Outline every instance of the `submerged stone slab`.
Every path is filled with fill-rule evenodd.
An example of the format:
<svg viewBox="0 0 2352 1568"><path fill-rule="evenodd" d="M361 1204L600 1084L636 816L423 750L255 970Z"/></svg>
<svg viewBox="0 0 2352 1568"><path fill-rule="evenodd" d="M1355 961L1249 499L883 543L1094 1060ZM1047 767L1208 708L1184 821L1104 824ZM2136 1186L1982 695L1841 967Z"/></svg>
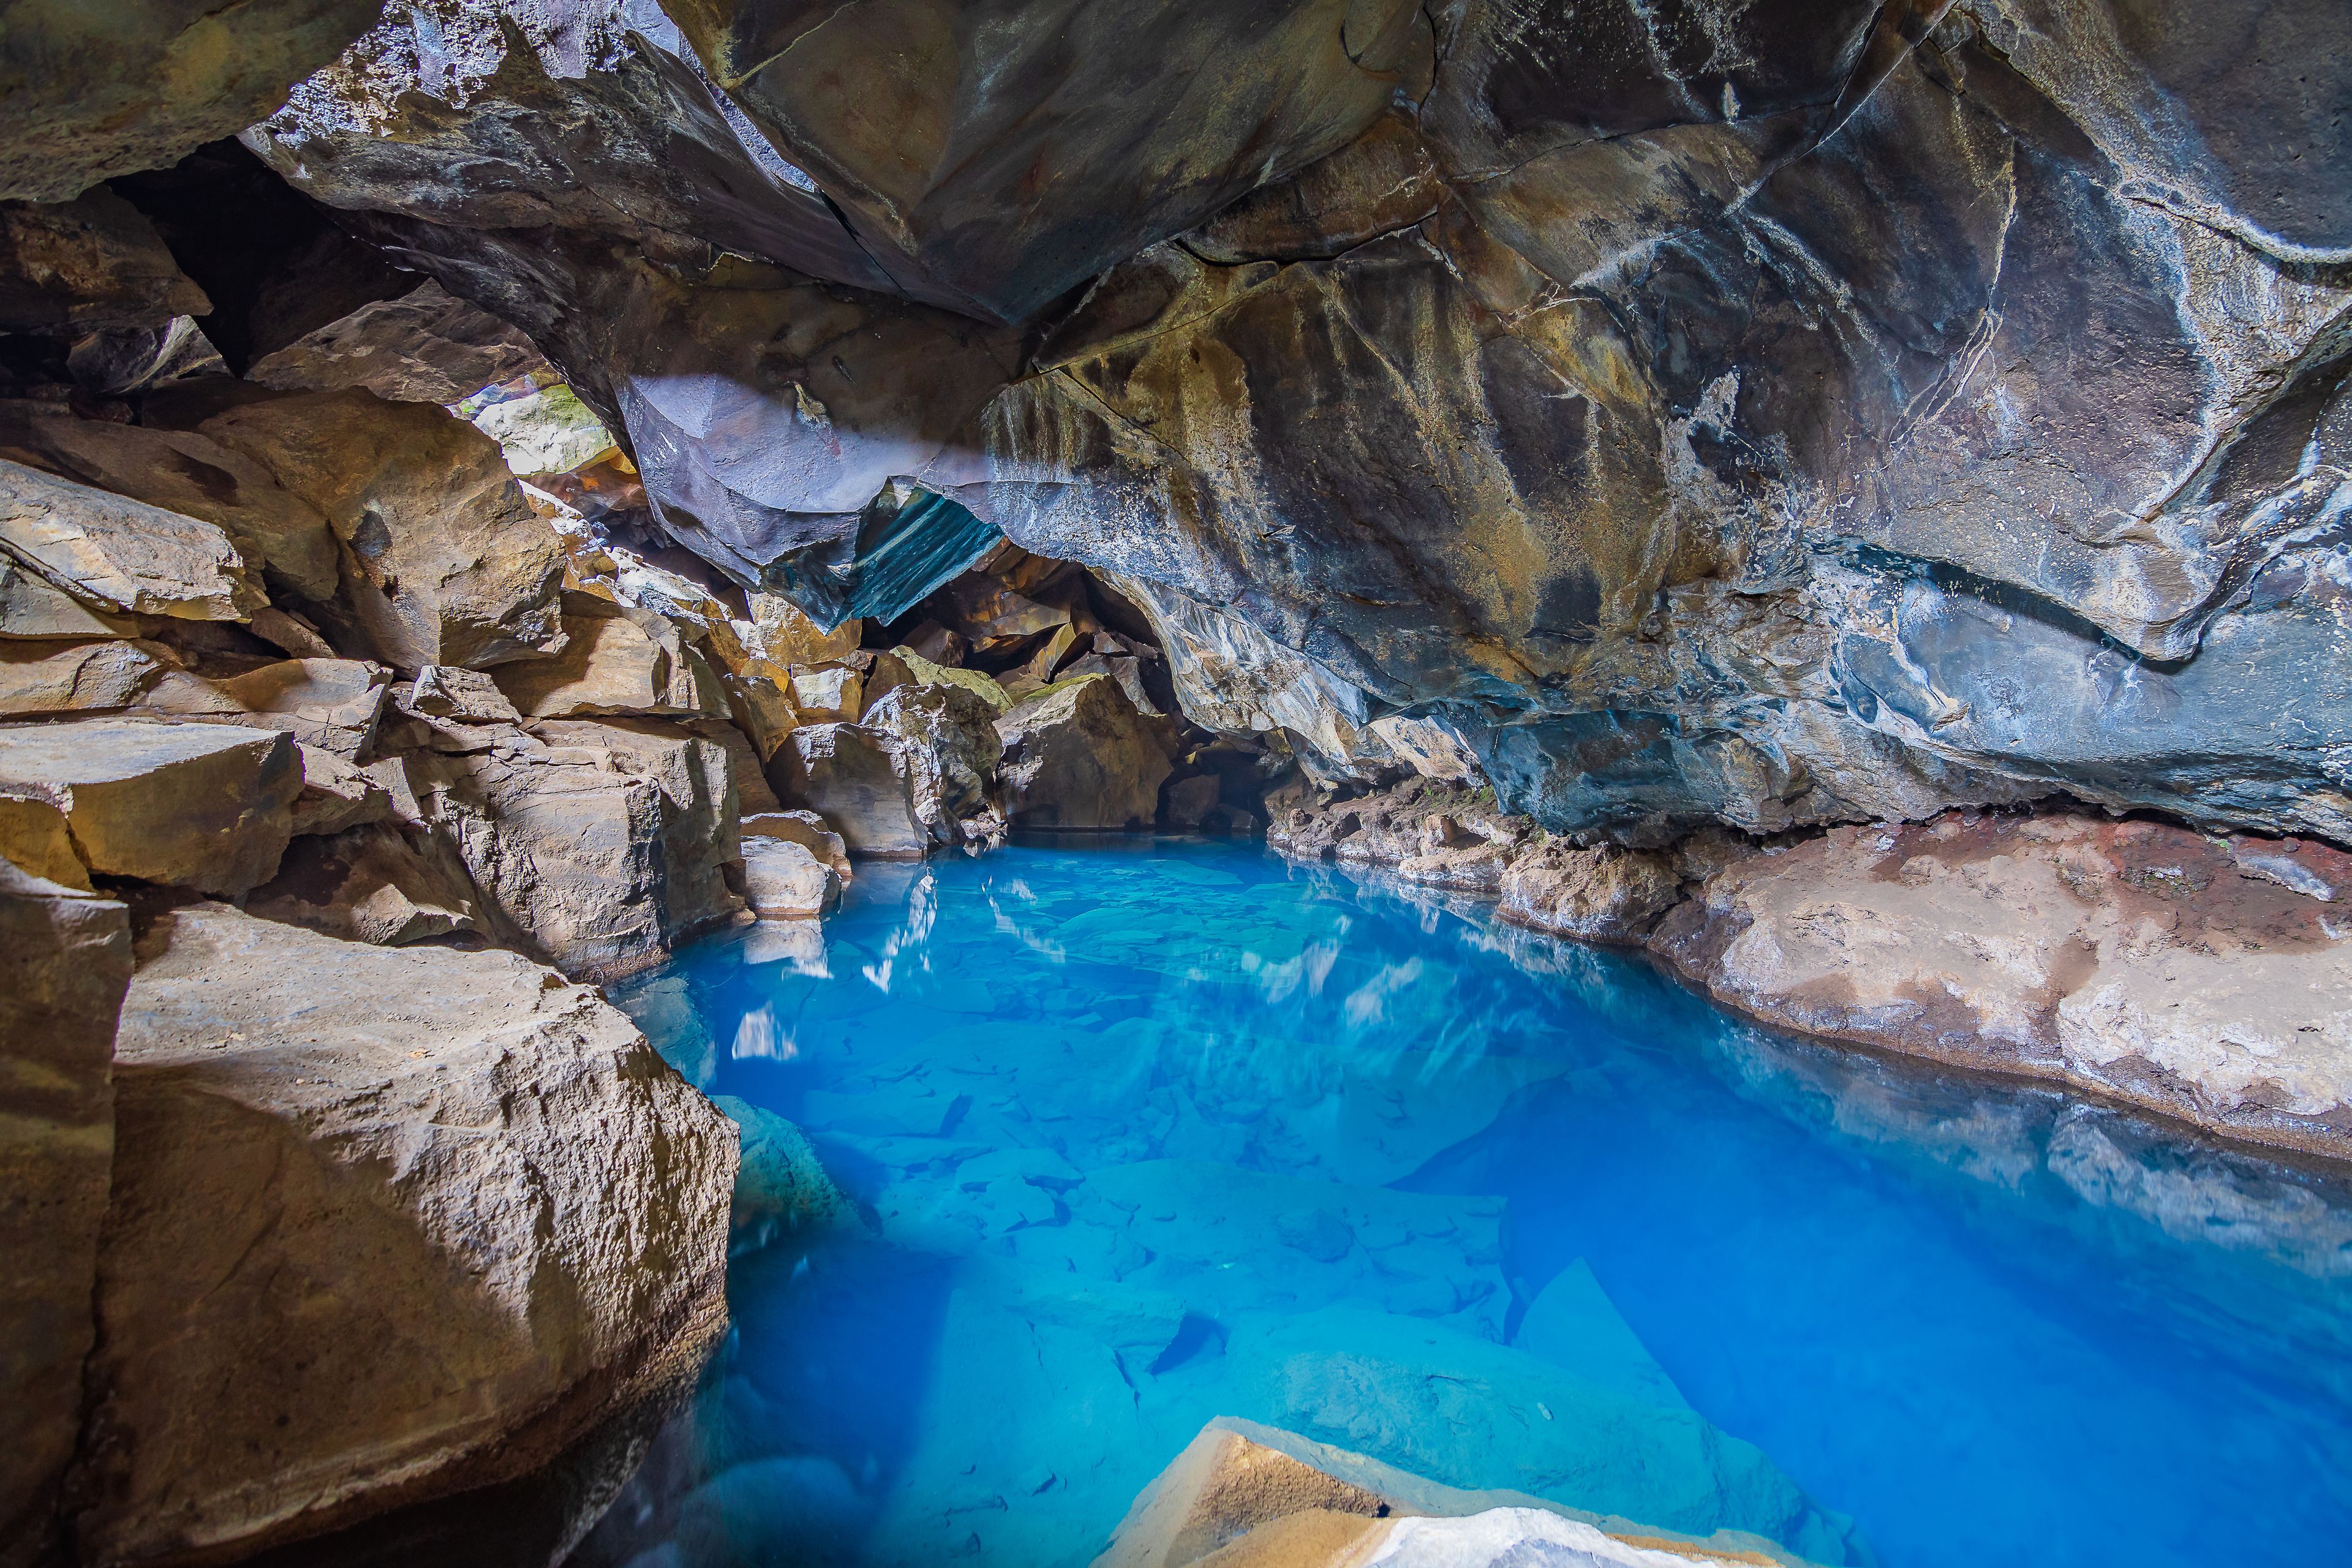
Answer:
<svg viewBox="0 0 2352 1568"><path fill-rule="evenodd" d="M86 1458L80 1541L95 1561L243 1552L348 1524L394 1506L508 1479L546 1460L719 1331L734 1133L599 996L511 953L363 947L205 904L166 912L142 940L117 1058L121 1158L98 1300L106 1345L91 1371L102 1439Z"/></svg>
<svg viewBox="0 0 2352 1568"><path fill-rule="evenodd" d="M272 875L291 835L291 805L303 784L295 742L284 735L209 724L180 724L132 719L90 719L0 728L0 790L33 795L52 803L68 823L77 854L92 872L239 896Z"/></svg>

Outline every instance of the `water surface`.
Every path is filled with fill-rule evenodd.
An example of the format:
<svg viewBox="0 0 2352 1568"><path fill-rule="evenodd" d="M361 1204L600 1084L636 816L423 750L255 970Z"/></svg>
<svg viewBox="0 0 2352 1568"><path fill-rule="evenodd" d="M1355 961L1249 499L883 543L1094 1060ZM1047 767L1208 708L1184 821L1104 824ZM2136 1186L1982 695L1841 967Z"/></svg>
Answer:
<svg viewBox="0 0 2352 1568"><path fill-rule="evenodd" d="M1253 846L1096 838L913 867L866 866L825 929L763 927L710 941L621 998L698 1084L803 1126L856 1214L742 1241L730 1275L736 1329L698 1405L670 1435L589 1547L593 1562L1083 1565L1141 1488L1212 1415L1263 1420L1465 1488L1520 1489L1579 1510L1691 1532L1746 1530L1817 1561L1925 1568L2344 1561L2352 1533L2352 1197L2326 1181L2046 1092L1953 1079L1786 1040L1727 1018L1630 958L1498 927L1480 907L1288 867Z"/></svg>

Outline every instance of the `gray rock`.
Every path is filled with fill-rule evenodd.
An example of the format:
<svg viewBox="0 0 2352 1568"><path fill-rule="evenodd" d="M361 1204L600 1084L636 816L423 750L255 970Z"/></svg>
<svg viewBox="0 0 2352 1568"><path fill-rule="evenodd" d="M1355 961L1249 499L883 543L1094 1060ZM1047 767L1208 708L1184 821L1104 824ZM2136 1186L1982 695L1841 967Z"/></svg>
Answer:
<svg viewBox="0 0 2352 1568"><path fill-rule="evenodd" d="M545 1461L653 1384L675 1379L722 1330L726 1221L736 1162L734 1132L593 989L572 984L516 955L352 944L208 904L163 913L142 941L117 1052L114 1205L97 1300L103 1344L89 1371L100 1441L83 1457L79 1540L93 1562L253 1550L351 1524L389 1508L509 1479Z"/></svg>
<svg viewBox="0 0 2352 1568"><path fill-rule="evenodd" d="M820 814L854 855L893 859L919 859L929 854L934 842L926 823L918 816L908 773L895 736L851 724L830 721L796 729L769 764L769 777L780 798Z"/></svg>
<svg viewBox="0 0 2352 1568"><path fill-rule="evenodd" d="M15 718L121 710L133 705L172 666L168 651L156 645L122 641L83 643L13 640L0 643L0 717Z"/></svg>
<svg viewBox="0 0 2352 1568"><path fill-rule="evenodd" d="M1501 918L1536 929L1583 940L1638 942L1683 896L1679 879L1666 858L1655 853L1622 850L1609 847L1578 850L1565 844L1549 844L1518 857L1501 879Z"/></svg>
<svg viewBox="0 0 2352 1568"><path fill-rule="evenodd" d="M863 726L892 737L918 820L940 845L1001 843L1005 825L996 807L999 758L1003 743L997 727L998 712L985 698L961 686L943 684L898 684L867 707Z"/></svg>
<svg viewBox="0 0 2352 1568"><path fill-rule="evenodd" d="M398 299L369 301L341 318L256 360L246 374L259 384L280 390L333 390L358 386L387 400L449 405L462 401L483 388L523 375L545 363L539 352L519 330L467 301L456 299L429 279Z"/></svg>
<svg viewBox="0 0 2352 1568"><path fill-rule="evenodd" d="M838 900L841 883L834 870L804 845L787 838L760 836L743 837L740 847L744 868L744 900L753 913L762 920L815 919L826 912Z"/></svg>
<svg viewBox="0 0 2352 1568"><path fill-rule="evenodd" d="M12 1568L39 1561L55 1541L58 1489L77 1445L82 1420L82 1369L93 1341L99 1240L107 1205L115 1132L111 1075L117 1017L131 974L131 937L123 904L48 882L0 860L0 1100L7 1112L0 1121L0 1399L8 1410L11 1437L0 1453L0 1558Z"/></svg>
<svg viewBox="0 0 2352 1568"><path fill-rule="evenodd" d="M804 847L820 861L830 868L844 884L852 879L854 873L843 837L832 829L824 817L814 811L797 810L745 815L739 828L742 838L766 837L781 839Z"/></svg>

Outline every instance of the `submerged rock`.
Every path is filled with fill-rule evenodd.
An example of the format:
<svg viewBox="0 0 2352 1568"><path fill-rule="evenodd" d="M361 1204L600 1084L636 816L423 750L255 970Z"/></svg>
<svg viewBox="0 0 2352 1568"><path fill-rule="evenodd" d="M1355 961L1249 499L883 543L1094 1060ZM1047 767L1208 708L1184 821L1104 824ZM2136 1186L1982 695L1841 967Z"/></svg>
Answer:
<svg viewBox="0 0 2352 1568"><path fill-rule="evenodd" d="M247 1551L333 1529L400 1504L504 1480L545 1461L619 1405L685 1371L722 1326L726 1216L736 1162L734 1132L600 996L512 954L356 946L208 904L163 913L142 940L117 1055L118 1160L97 1305L104 1342L91 1367L96 1444L84 1457L79 1538L93 1561Z"/></svg>

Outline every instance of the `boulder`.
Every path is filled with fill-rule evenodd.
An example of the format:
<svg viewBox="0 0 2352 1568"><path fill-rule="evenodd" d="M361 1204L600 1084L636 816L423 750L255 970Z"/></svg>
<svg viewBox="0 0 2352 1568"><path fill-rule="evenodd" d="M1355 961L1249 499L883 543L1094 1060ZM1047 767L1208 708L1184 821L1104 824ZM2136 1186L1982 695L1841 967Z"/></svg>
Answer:
<svg viewBox="0 0 2352 1568"><path fill-rule="evenodd" d="M769 764L769 777L782 801L814 811L837 832L852 855L912 860L928 855L934 840L918 815L895 737L846 722L811 724L794 731Z"/></svg>
<svg viewBox="0 0 2352 1568"><path fill-rule="evenodd" d="M787 667L813 667L841 662L860 647L865 623L856 618L845 620L828 632L791 601L780 595L753 591L747 595L762 651L769 659Z"/></svg>
<svg viewBox="0 0 2352 1568"><path fill-rule="evenodd" d="M740 857L735 829L739 810L725 747L651 721L543 721L530 733L509 726L483 725L435 733L429 744L399 756L400 784L414 802L417 819L460 858L477 891L475 916L486 936L578 975L604 979L658 963L677 942L732 915L741 907L726 885L725 868Z"/></svg>
<svg viewBox="0 0 2352 1568"><path fill-rule="evenodd" d="M1105 676L1094 676L1040 691L994 720L1004 748L999 773L1005 815L1015 826L1106 829L1150 826L1156 818L1160 786L1172 770L1157 740L1116 682Z"/></svg>
<svg viewBox="0 0 2352 1568"><path fill-rule="evenodd" d="M67 643L12 639L0 644L0 717L14 718L120 710L135 704L172 667L168 651L156 645L125 641Z"/></svg>
<svg viewBox="0 0 2352 1568"><path fill-rule="evenodd" d="M393 946L475 931L472 889L459 867L444 864L448 857L423 854L396 826L379 820L328 833L299 836L290 844L275 877L248 895L245 908L254 915L348 940Z"/></svg>
<svg viewBox="0 0 2352 1568"><path fill-rule="evenodd" d="M553 533L535 519L494 444L461 419L432 405L386 402L362 390L352 389L247 401L202 419L197 433L258 463L287 490L322 514L347 548L338 607L346 619L326 629L339 648L409 671L436 663L483 668L552 651L561 632L557 603L562 552Z"/></svg>
<svg viewBox="0 0 2352 1568"><path fill-rule="evenodd" d="M0 857L30 876L84 892L94 890L88 869L82 863L68 826L65 795L43 786L0 784Z"/></svg>
<svg viewBox="0 0 2352 1568"><path fill-rule="evenodd" d="M823 816L813 811L798 810L744 815L739 829L743 839L764 837L790 841L806 848L845 884L853 879L853 868L842 837L833 830Z"/></svg>
<svg viewBox="0 0 2352 1568"><path fill-rule="evenodd" d="M0 458L0 547L16 565L96 610L198 620L244 620L268 601L254 570L223 530L212 524Z"/></svg>
<svg viewBox="0 0 2352 1568"><path fill-rule="evenodd" d="M810 722L858 722L864 710L863 682L859 672L842 664L794 668L790 678L791 700L795 709Z"/></svg>
<svg viewBox="0 0 2352 1568"><path fill-rule="evenodd" d="M940 845L1002 842L1005 825L994 804L1001 742L996 726L997 712L984 698L960 686L900 684L867 708L863 727L893 738L917 819Z"/></svg>
<svg viewBox="0 0 2352 1568"><path fill-rule="evenodd" d="M2352 1154L2352 935L2334 911L2352 892L2352 856L2310 841L2211 838L2161 823L2063 816L1950 816L1921 824L1840 828L1775 853L1751 853L1716 871L1651 934L1650 948L1722 1003L1779 1026L1963 1066L2055 1080L2242 1139Z"/></svg>
<svg viewBox="0 0 2352 1568"><path fill-rule="evenodd" d="M284 391L362 388L390 401L452 405L485 388L526 374L545 363L534 345L517 329L427 279L399 298L371 301L255 361L246 374L258 384Z"/></svg>
<svg viewBox="0 0 2352 1568"><path fill-rule="evenodd" d="M421 667L414 679L394 688L394 702L399 712L426 721L444 720L464 724L520 724L522 717L491 674L451 666Z"/></svg>
<svg viewBox="0 0 2352 1568"><path fill-rule="evenodd" d="M46 797L64 815L79 858L90 872L239 896L272 876L291 834L291 805L303 785L296 745L288 736L216 725L172 723L136 719L85 719L0 729L0 792Z"/></svg>
<svg viewBox="0 0 2352 1568"><path fill-rule="evenodd" d="M740 845L744 868L744 900L753 913L762 920L813 919L823 915L838 899L842 884L835 871L806 846L789 838L763 837L744 837Z"/></svg>
<svg viewBox="0 0 2352 1568"><path fill-rule="evenodd" d="M246 563L278 590L318 604L331 599L337 590L340 571L336 540L324 517L310 504L282 489L269 471L248 457L192 431L162 429L80 417L40 404L0 403L0 444L31 466L113 494L213 524L226 533Z"/></svg>
<svg viewBox="0 0 2352 1568"><path fill-rule="evenodd" d="M1160 820L1169 827L1186 830L1199 829L1221 799L1222 781L1214 774L1200 774L1170 782L1165 789Z"/></svg>
<svg viewBox="0 0 2352 1568"><path fill-rule="evenodd" d="M96 1331L92 1313L100 1228L107 1208L114 1138L111 1067L118 1015L131 973L131 952L126 908L119 902L38 879L0 860L0 1402L8 1412L9 1441L0 1447L0 1564L28 1568L54 1543L58 1489L81 1430L83 1367Z"/></svg>
<svg viewBox="0 0 2352 1568"><path fill-rule="evenodd" d="M625 715L661 717L727 714L728 694L706 662L659 614L625 606L584 593L565 593L562 599L565 646L555 657L503 666L498 672L498 685L521 714L538 719Z"/></svg>
<svg viewBox="0 0 2352 1568"><path fill-rule="evenodd" d="M202 289L183 272L149 221L119 195L96 188L68 203L0 202L0 332L74 334L95 330L162 326L175 317L205 315L213 307Z"/></svg>
<svg viewBox="0 0 2352 1568"><path fill-rule="evenodd" d="M373 743L385 704L391 672L372 662L331 658L289 659L259 666L238 675L212 680L176 669L163 676L138 701L139 708L177 718L279 730L304 745L352 761Z"/></svg>
<svg viewBox="0 0 2352 1568"><path fill-rule="evenodd" d="M309 835L331 835L390 817L393 808L390 794L383 785L341 755L298 742L304 784L292 807L292 833L298 837Z"/></svg>
<svg viewBox="0 0 2352 1568"><path fill-rule="evenodd" d="M139 626L133 617L101 614L79 602L8 554L0 550L0 638L78 639L135 636Z"/></svg>
<svg viewBox="0 0 2352 1568"><path fill-rule="evenodd" d="M566 473L588 465L616 447L612 435L570 388L560 384L487 405L472 417L474 425L499 444L509 468L520 477Z"/></svg>
<svg viewBox="0 0 2352 1568"><path fill-rule="evenodd" d="M1680 879L1665 856L1604 847L1583 849L1552 842L1517 858L1501 879L1501 917L1515 923L1580 940L1639 942L1682 898Z"/></svg>
<svg viewBox="0 0 2352 1568"><path fill-rule="evenodd" d="M119 1152L97 1300L102 1347L89 1368L96 1441L83 1458L79 1540L89 1561L237 1554L337 1528L396 1506L500 1482L540 1465L650 1386L686 1373L724 1325L722 1283L735 1133L600 996L511 953L362 946L204 903L163 913L141 940L116 1058Z"/></svg>
<svg viewBox="0 0 2352 1568"><path fill-rule="evenodd" d="M855 1207L825 1173L813 1143L803 1130L787 1119L732 1096L717 1096L712 1103L738 1125L740 1138L740 1160L731 1210L731 1226L738 1232L752 1232L763 1240L776 1231L816 1231L836 1226L862 1228Z"/></svg>

